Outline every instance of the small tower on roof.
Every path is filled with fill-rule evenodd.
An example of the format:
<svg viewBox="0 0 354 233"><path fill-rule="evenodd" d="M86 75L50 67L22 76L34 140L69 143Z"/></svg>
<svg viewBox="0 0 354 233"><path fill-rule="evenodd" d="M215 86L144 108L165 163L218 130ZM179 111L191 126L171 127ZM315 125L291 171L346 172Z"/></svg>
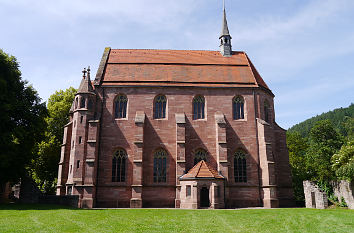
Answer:
<svg viewBox="0 0 354 233"><path fill-rule="evenodd" d="M82 71L83 75L80 85L77 92L75 96L74 111L78 108L93 111L92 107L94 102L95 102L95 91L93 88L90 78L90 67L86 68Z"/></svg>
<svg viewBox="0 0 354 233"><path fill-rule="evenodd" d="M89 68L88 66L87 71L85 67L83 71L82 70L83 76L83 77L78 90L77 94L82 93L94 93L94 92L90 78L90 66ZM87 73L87 77L86 75Z"/></svg>
<svg viewBox="0 0 354 233"><path fill-rule="evenodd" d="M230 35L227 23L225 5L225 0L223 2L223 20L221 34L219 38L220 40L220 51L223 56L227 57L232 56L232 48L231 41L232 37Z"/></svg>

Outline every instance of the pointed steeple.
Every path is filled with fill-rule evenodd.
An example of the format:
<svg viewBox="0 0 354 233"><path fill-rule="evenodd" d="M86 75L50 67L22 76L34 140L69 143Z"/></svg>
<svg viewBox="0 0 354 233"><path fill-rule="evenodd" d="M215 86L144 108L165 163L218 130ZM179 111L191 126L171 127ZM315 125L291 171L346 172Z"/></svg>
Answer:
<svg viewBox="0 0 354 233"><path fill-rule="evenodd" d="M83 72L82 70L83 76L83 78L80 84L79 88L77 92L77 94L82 93L94 93L94 91L91 83L90 76L90 67L87 68L89 69L84 68ZM87 77L86 75L87 72Z"/></svg>
<svg viewBox="0 0 354 233"><path fill-rule="evenodd" d="M225 1L222 3L224 3L223 8L223 19L222 28L220 36L220 38L223 36L230 36L227 22L226 14L225 5Z"/></svg>
<svg viewBox="0 0 354 233"><path fill-rule="evenodd" d="M223 2L223 17L222 28L221 33L219 38L220 40L220 51L223 56L232 56L232 50L231 41L232 37L230 35L227 22L225 6L225 0Z"/></svg>

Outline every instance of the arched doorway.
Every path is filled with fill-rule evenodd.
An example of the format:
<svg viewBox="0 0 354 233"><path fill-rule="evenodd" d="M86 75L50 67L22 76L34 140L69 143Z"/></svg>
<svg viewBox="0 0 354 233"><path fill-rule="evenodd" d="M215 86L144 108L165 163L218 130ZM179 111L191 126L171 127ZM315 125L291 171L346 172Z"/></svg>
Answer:
<svg viewBox="0 0 354 233"><path fill-rule="evenodd" d="M202 187L200 193L200 207L210 207L209 193L209 189L206 187Z"/></svg>

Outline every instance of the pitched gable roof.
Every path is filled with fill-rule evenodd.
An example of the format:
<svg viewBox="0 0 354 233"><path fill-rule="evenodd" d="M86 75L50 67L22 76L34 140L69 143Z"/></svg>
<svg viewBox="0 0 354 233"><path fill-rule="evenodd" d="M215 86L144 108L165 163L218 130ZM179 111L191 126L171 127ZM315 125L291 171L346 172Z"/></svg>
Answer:
<svg viewBox="0 0 354 233"><path fill-rule="evenodd" d="M205 179L209 178L218 179L224 179L224 177L222 175L218 174L218 172L211 167L210 166L208 163L203 160L202 160L196 164L192 169L190 169L188 173L180 177L181 180L186 179L196 179L200 178Z"/></svg>
<svg viewBox="0 0 354 233"><path fill-rule="evenodd" d="M192 86L215 87L263 87L269 89L244 52L233 51L233 55L229 57L222 56L219 51L181 50L125 49L106 49L103 55L99 70L96 77L95 85L122 86Z"/></svg>

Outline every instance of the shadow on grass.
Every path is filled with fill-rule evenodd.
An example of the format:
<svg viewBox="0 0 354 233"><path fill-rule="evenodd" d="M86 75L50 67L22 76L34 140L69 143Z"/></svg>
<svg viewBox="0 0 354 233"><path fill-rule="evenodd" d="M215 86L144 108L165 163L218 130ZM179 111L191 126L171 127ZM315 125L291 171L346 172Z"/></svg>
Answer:
<svg viewBox="0 0 354 233"><path fill-rule="evenodd" d="M7 203L5 204L0 204L0 210L54 210L63 209L78 210L78 208L76 208L68 206L60 205L42 204L30 204L12 203Z"/></svg>

